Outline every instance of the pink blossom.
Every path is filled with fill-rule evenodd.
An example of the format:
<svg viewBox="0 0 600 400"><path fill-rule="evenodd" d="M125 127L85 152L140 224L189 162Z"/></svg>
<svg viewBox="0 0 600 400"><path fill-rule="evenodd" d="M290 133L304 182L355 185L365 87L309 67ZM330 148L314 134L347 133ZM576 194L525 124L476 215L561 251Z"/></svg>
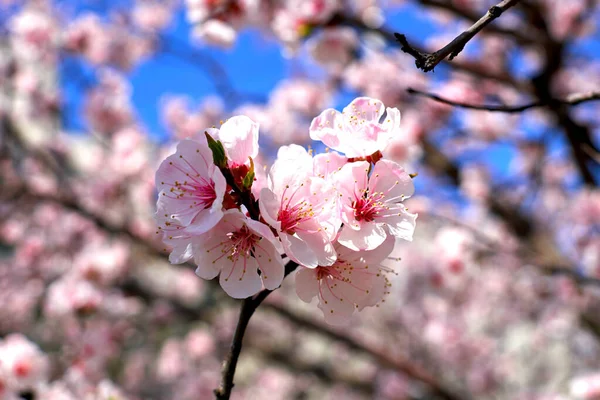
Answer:
<svg viewBox="0 0 600 400"><path fill-rule="evenodd" d="M196 110L191 110L189 98L178 96L166 96L162 101L162 117L164 122L177 138L184 139L202 132L208 126L212 126L215 121L219 121L223 112L223 105L220 99L216 97L206 97L197 108Z"/></svg>
<svg viewBox="0 0 600 400"><path fill-rule="evenodd" d="M256 158L259 150L258 144L259 134L259 125L246 116L234 116L226 121L219 129L211 129L210 133L215 139L219 139L222 143L225 149L227 158L232 167L249 163L249 158Z"/></svg>
<svg viewBox="0 0 600 400"><path fill-rule="evenodd" d="M226 188L226 183L222 173L213 163L212 153L207 144L205 138L198 137L198 140L185 140L179 143L176 153L168 157L161 164L156 174L156 187L160 191L157 204L158 211L156 217L165 236L169 237L172 230L172 223L176 223L177 229L184 227L188 234L200 234L206 232L216 225L223 215L222 206Z"/></svg>
<svg viewBox="0 0 600 400"><path fill-rule="evenodd" d="M296 275L295 281L297 294L304 302L309 302L317 295L319 302L318 306L323 312L326 322L337 325L346 323L356 310L360 311L367 306L373 306L381 302L390 284L385 274L392 270L380 264L387 258L394 248L395 240L392 236L388 236L381 245L374 250L357 252L336 243L337 259L332 266L319 266L313 269L300 267Z"/></svg>
<svg viewBox="0 0 600 400"><path fill-rule="evenodd" d="M27 58L31 58L40 56L44 50L50 48L56 38L57 28L56 24L48 13L34 7L24 7L21 11L12 17L9 21L7 25L13 35L11 38L14 42L14 51Z"/></svg>
<svg viewBox="0 0 600 400"><path fill-rule="evenodd" d="M131 123L133 118L130 101L131 91L131 87L129 83L123 76L112 70L102 70L99 74L99 78L100 82L87 96L85 107L85 114L92 128L97 131L103 133L113 133Z"/></svg>
<svg viewBox="0 0 600 400"><path fill-rule="evenodd" d="M11 334L4 339L4 341L0 341L0 378L3 378L6 386L12 390L16 391L31 390L41 383L47 381L49 364L46 355L42 353L38 346L30 341L21 334Z"/></svg>
<svg viewBox="0 0 600 400"><path fill-rule="evenodd" d="M337 186L340 193L340 197L344 226L338 239L340 243L354 250L372 250L382 244L388 234L407 240L412 240L417 215L409 213L401 201L411 196L414 191L414 186L410 177L400 165L388 160L379 160L369 174L370 168L369 162L363 161L346 164L336 175Z"/></svg>
<svg viewBox="0 0 600 400"><path fill-rule="evenodd" d="M48 288L48 293L45 304L45 312L48 316L58 318L69 316L79 313L87 313L95 311L101 306L103 299L103 294L97 287L88 281L76 279L69 277L65 277L52 283Z"/></svg>
<svg viewBox="0 0 600 400"><path fill-rule="evenodd" d="M333 186L323 179L313 175L313 167L312 158L300 145L282 146L279 152L277 161L273 165L269 173L269 187L261 190L259 205L262 217L277 231L287 256L298 263L313 269L319 265L330 265L335 261L336 257L332 242L339 228L340 222L337 213L336 196Z"/></svg>
<svg viewBox="0 0 600 400"><path fill-rule="evenodd" d="M170 23L172 16L172 12L171 8L167 2L151 1L136 1L135 7L132 13L132 17L136 25L142 29L151 32L160 30Z"/></svg>
<svg viewBox="0 0 600 400"><path fill-rule="evenodd" d="M188 333L185 343L186 350L191 359L200 360L210 355L215 349L215 343L214 336L209 330L200 328L201 329L196 329Z"/></svg>
<svg viewBox="0 0 600 400"><path fill-rule="evenodd" d="M222 220L211 230L205 234L194 238L187 245L176 247L171 255L171 261L175 263L182 263L193 258L197 265L196 274L204 279L210 280L220 274L220 284L229 295L235 298L246 298L260 291L263 285L267 289L272 290L279 287L283 279L284 271L283 261L276 247L277 241L270 229L264 224L247 218L238 209L232 209L225 212Z"/></svg>
<svg viewBox="0 0 600 400"><path fill-rule="evenodd" d="M271 95L270 103L271 107L281 111L286 110L306 116L312 117L325 107L329 100L330 96L330 92L328 87L322 83L318 82L312 82L306 79L294 79L281 82L275 89ZM303 135L306 136L306 131Z"/></svg>
<svg viewBox="0 0 600 400"><path fill-rule="evenodd" d="M68 26L64 34L63 45L67 50L81 54L91 63L97 65L103 64L107 62L110 56L110 49L111 41L110 34L97 15L89 13L81 15Z"/></svg>
<svg viewBox="0 0 600 400"><path fill-rule="evenodd" d="M381 101L365 97L356 98L342 113L332 109L327 109L312 121L310 132L311 139L321 141L330 148L342 152L348 157L365 157L384 149L393 137L399 133L400 113L396 108L385 108Z"/></svg>
<svg viewBox="0 0 600 400"><path fill-rule="evenodd" d="M193 32L194 38L203 40L208 43L218 45L224 47L231 47L237 38L237 32L232 26L227 23L217 19L211 19L203 23L194 27Z"/></svg>
<svg viewBox="0 0 600 400"><path fill-rule="evenodd" d="M309 43L309 51L316 62L337 73L341 72L343 68L349 64L353 58L353 53L357 48L359 44L358 36L353 29L344 27L327 28L318 36L312 39Z"/></svg>
<svg viewBox="0 0 600 400"><path fill-rule="evenodd" d="M585 376L579 376L571 380L570 385L570 393L574 398L579 399L590 400L597 399L600 395L600 373L595 373Z"/></svg>
<svg viewBox="0 0 600 400"><path fill-rule="evenodd" d="M95 243L85 247L78 258L74 262L75 273L81 278L104 285L108 285L114 282L124 274L128 257L128 248L122 242L117 242L112 244L102 245Z"/></svg>

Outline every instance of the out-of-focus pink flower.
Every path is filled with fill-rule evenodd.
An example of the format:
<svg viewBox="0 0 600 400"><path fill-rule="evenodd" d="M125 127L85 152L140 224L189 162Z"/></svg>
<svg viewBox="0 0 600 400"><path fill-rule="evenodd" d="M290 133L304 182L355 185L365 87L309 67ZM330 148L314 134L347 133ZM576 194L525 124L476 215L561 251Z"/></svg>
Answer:
<svg viewBox="0 0 600 400"><path fill-rule="evenodd" d="M339 72L353 60L355 52L359 44L357 34L353 29L344 27L327 28L318 36L310 40L309 45L310 54L314 58L316 62L335 72Z"/></svg>
<svg viewBox="0 0 600 400"><path fill-rule="evenodd" d="M232 26L225 22L215 19L211 19L203 23L194 27L193 32L193 38L200 39L208 43L218 45L225 47L231 47L237 38L237 32Z"/></svg>
<svg viewBox="0 0 600 400"><path fill-rule="evenodd" d="M212 334L208 330L204 329L197 329L192 331L187 335L185 343L186 347L187 353L191 358L199 360L207 356L215 350L215 341Z"/></svg>
<svg viewBox="0 0 600 400"><path fill-rule="evenodd" d="M370 163L362 161L346 164L335 176L340 197L342 216L344 226L338 239L340 243L356 251L374 249L383 243L388 234L407 240L412 240L417 215L409 213L401 202L414 193L414 186L412 180L402 167L390 160L379 160L370 174Z"/></svg>
<svg viewBox="0 0 600 400"><path fill-rule="evenodd" d="M172 18L173 11L168 2L152 1L145 0L143 1L137 1L133 10L132 15L133 20L137 26L144 30L152 32L159 31L169 24Z"/></svg>
<svg viewBox="0 0 600 400"><path fill-rule="evenodd" d="M113 283L117 279L122 276L125 271L127 260L129 255L128 248L125 244L118 242L111 245L105 245L93 244L85 248L74 262L75 272L78 276L89 281L106 285Z"/></svg>
<svg viewBox="0 0 600 400"><path fill-rule="evenodd" d="M463 229L451 227L441 228L438 232L434 240L435 244L437 260L443 272L455 275L460 275L464 273L469 263L473 261L472 235Z"/></svg>
<svg viewBox="0 0 600 400"><path fill-rule="evenodd" d="M102 70L99 74L99 78L100 82L87 96L85 107L85 114L92 128L97 131L103 133L113 133L129 124L133 118L130 100L131 90L129 82L125 80L123 76L112 70Z"/></svg>
<svg viewBox="0 0 600 400"><path fill-rule="evenodd" d="M212 153L206 142L206 138L199 136L197 140L184 140L178 144L176 153L168 157L161 164L156 174L156 187L160 191L157 204L158 209L156 217L165 238L172 239L172 231L177 230L184 227L187 234L200 234L206 232L216 225L223 215L222 207L226 188L226 183L222 173L213 163Z"/></svg>
<svg viewBox="0 0 600 400"><path fill-rule="evenodd" d="M322 141L326 146L343 153L348 157L365 157L384 149L388 144L394 135L399 135L400 113L396 108L385 108L381 101L365 97L356 98L342 113L333 109L327 109L312 121L310 129L310 139Z"/></svg>
<svg viewBox="0 0 600 400"><path fill-rule="evenodd" d="M182 139L188 138L203 133L207 126L214 126L216 122L220 120L224 112L222 103L220 99L216 97L208 97L204 99L197 109L192 111L190 108L190 102L188 98L177 96L169 96L163 99L162 109L164 122L177 138Z"/></svg>
<svg viewBox="0 0 600 400"><path fill-rule="evenodd" d="M167 382L175 379L180 375L184 373L186 365L184 358L183 346L181 342L173 338L166 341L162 348L157 361L156 373L159 380Z"/></svg>
<svg viewBox="0 0 600 400"><path fill-rule="evenodd" d="M355 309L359 311L368 306L374 306L382 300L390 283L384 273L392 271L380 264L387 258L394 248L395 240L391 235L375 250L355 252L341 245L336 245L337 259L332 266L320 266L313 269L300 267L295 277L296 292L303 301L310 302L316 295L319 300L318 306L323 312L326 322L337 325L347 323Z"/></svg>
<svg viewBox="0 0 600 400"><path fill-rule="evenodd" d="M85 280L64 277L54 282L49 286L44 311L50 317L60 318L73 315L79 313L88 313L96 311L101 306L103 299L103 293L93 284Z"/></svg>
<svg viewBox="0 0 600 400"><path fill-rule="evenodd" d="M21 334L10 334L2 341L0 341L0 383L2 380L8 390L17 392L27 390L33 390L39 385L45 383L48 378L49 361L46 355L42 353L38 346L30 341Z"/></svg>
<svg viewBox="0 0 600 400"><path fill-rule="evenodd" d="M330 97L329 89L321 83L303 79L285 80L277 86L271 95L270 104L272 108L280 110L285 110L300 114L304 116L312 117L325 107Z"/></svg>
<svg viewBox="0 0 600 400"><path fill-rule="evenodd" d="M143 132L133 127L127 127L116 132L112 138L112 148L111 157L109 161L110 165L115 171L119 171L123 176L131 176L141 172L148 162L148 149L146 137Z"/></svg>
<svg viewBox="0 0 600 400"><path fill-rule="evenodd" d="M11 38L14 42L13 50L26 57L37 57L45 50L49 48L54 44L57 35L57 26L49 12L45 12L42 8L30 7L24 7L21 11L13 16L8 23L8 27L12 33Z"/></svg>
<svg viewBox="0 0 600 400"><path fill-rule="evenodd" d="M570 394L576 399L588 400L592 400L597 399L600 395L600 374L591 374L587 376L580 376L571 380L570 385Z"/></svg>

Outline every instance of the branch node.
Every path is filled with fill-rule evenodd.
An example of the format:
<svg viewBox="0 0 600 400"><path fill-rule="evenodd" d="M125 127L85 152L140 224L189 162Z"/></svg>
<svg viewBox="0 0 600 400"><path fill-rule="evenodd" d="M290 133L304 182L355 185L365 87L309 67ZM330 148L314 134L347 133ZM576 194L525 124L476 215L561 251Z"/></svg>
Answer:
<svg viewBox="0 0 600 400"><path fill-rule="evenodd" d="M500 8L500 7L496 5L491 7L490 8L488 11L490 15L492 18L496 18L500 17L503 12L502 8Z"/></svg>

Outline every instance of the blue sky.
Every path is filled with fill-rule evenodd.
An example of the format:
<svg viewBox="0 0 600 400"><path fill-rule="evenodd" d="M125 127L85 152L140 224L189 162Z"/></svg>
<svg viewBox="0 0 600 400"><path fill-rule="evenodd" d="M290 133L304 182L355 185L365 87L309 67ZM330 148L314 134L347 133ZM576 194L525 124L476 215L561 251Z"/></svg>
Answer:
<svg viewBox="0 0 600 400"><path fill-rule="evenodd" d="M169 51L161 51L132 70L129 75L133 90L133 102L139 118L148 131L150 135L160 140L167 135L160 119L160 102L163 95L188 95L194 102L199 102L205 97L211 95L219 95L218 89L203 68L213 60L223 68L237 92L249 94L252 99L265 101L269 93L281 80L291 76L300 69L305 70L306 66L297 59L287 59L282 56L281 46L273 39L256 29L246 29L241 32L234 46L230 50L206 45L191 44L189 40L190 27L185 18L184 12L180 9L173 22L163 35L164 40L178 53L185 53L190 58L196 57L204 61L192 63L174 55ZM78 130L85 130L85 123L81 117L81 94L86 82L91 83L94 79L94 72L74 59L70 59L65 62L61 76L64 89L68 115L64 116L67 129ZM412 6L401 9L394 9L387 14L389 27L399 27L417 37L427 37L436 27L416 15ZM86 0L77 2L60 2L64 7L73 8L76 3L75 12L106 10L104 2ZM343 107L349 100L342 95L334 106ZM128 4L127 0L111 3L112 8L119 4ZM233 98L227 106L234 107L238 105Z"/></svg>
<svg viewBox="0 0 600 400"><path fill-rule="evenodd" d="M300 59L287 59L282 56L281 46L272 38L256 29L246 29L241 32L234 46L230 49L190 43L190 27L186 20L184 12L181 8L164 34L163 39L172 50L158 52L128 73L133 89L132 100L139 120L150 136L159 141L167 139L167 133L161 121L160 109L161 99L166 95L185 95L190 97L194 103L200 103L205 96L219 95L219 89L205 69L214 63L224 70L236 92L247 94L247 98L229 98L225 105L230 110L251 98L256 102L266 101L269 92L283 79L294 76L299 71L318 76L318 71ZM64 123L67 130L76 131L86 131L85 122L82 116L82 92L95 78L94 71L74 58L68 58L63 64L61 74L65 105ZM426 18L417 7L409 3L406 7L386 9L386 27L391 30L406 33L413 42L424 43L432 34L439 33L439 26ZM489 147L481 160L489 164L494 180L504 180L510 173L510 161L514 155L514 146L500 143ZM67 16L86 11L93 11L108 15L107 10L121 9L131 4L131 0L106 1L98 0L56 0ZM595 36L580 43L575 50L580 54L600 54L600 40ZM340 93L332 106L342 108L354 97L356 93ZM513 69L525 78L533 72L523 68L523 62L514 56ZM562 135L555 135L551 145L557 153L564 152L565 144ZM440 65L430 77L435 80L440 80L447 76L448 67ZM535 126L524 126L528 136L534 137L540 135ZM464 52L477 51L478 42L474 40ZM475 152L470 152L469 157L481 157ZM171 53L186 54L184 59Z"/></svg>

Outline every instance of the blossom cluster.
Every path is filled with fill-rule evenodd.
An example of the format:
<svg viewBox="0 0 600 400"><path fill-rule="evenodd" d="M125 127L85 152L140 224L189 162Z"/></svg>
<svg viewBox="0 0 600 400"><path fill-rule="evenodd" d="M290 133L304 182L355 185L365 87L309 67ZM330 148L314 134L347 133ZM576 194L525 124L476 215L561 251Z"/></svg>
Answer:
<svg viewBox="0 0 600 400"><path fill-rule="evenodd" d="M393 250L397 239L412 240L417 215L409 212L402 202L414 193L412 178L399 164L383 158L381 151L399 131L400 113L396 108L385 108L381 101L365 97L356 99L341 112L328 108L311 122L310 137L329 147L321 155L294 144L282 146L267 175L257 166L259 125L246 116L234 116L221 125L181 141L174 152L162 162L156 173L158 234L162 235L164 243L172 248L170 260L173 264L192 261L197 265L196 274L205 279L219 278L221 287L233 298L247 298L264 289L275 290L284 280L286 259L298 267L295 280L297 296L308 303L316 296L327 321L333 324L343 323L358 309L376 305L382 301L389 285L387 274L393 270L383 264Z"/></svg>

